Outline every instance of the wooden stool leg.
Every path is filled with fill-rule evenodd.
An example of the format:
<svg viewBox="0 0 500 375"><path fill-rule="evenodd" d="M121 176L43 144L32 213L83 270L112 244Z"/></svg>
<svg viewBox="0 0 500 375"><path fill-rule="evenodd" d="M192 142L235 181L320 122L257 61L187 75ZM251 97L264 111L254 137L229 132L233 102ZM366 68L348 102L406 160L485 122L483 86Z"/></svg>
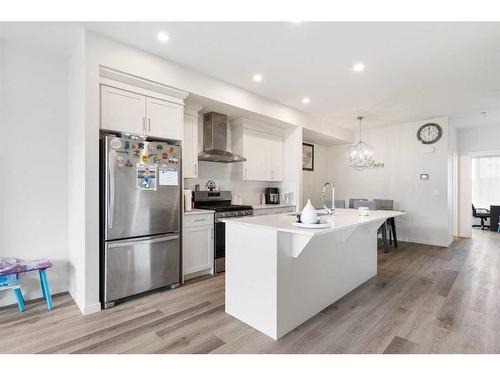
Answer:
<svg viewBox="0 0 500 375"><path fill-rule="evenodd" d="M25 307L24 300L21 289L20 288L17 288L13 289L17 302L20 313L21 312L25 311Z"/></svg>
<svg viewBox="0 0 500 375"><path fill-rule="evenodd" d="M50 292L47 278L45 270L39 270L40 279L42 286L43 293L47 302L48 310L51 310L53 307L51 296Z"/></svg>

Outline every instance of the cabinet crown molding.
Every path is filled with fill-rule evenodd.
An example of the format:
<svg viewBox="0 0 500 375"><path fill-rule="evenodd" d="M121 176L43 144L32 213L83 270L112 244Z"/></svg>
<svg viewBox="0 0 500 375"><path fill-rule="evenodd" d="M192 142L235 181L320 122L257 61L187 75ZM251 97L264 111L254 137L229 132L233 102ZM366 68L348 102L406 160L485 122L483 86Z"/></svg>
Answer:
<svg viewBox="0 0 500 375"><path fill-rule="evenodd" d="M202 110L203 106L199 104L189 102L185 102L184 105L184 113L185 113L192 116L198 116L200 111Z"/></svg>
<svg viewBox="0 0 500 375"><path fill-rule="evenodd" d="M132 75L106 67L100 66L99 70L100 78L100 83L107 84L120 88L129 89L129 91L132 87L135 92L149 96L157 97L160 99L166 99L163 97L158 95L158 94L170 97L168 100L182 104L184 100L190 93L163 84ZM143 92L139 92L143 90L149 91L151 93Z"/></svg>
<svg viewBox="0 0 500 375"><path fill-rule="evenodd" d="M245 129L248 129L282 137L284 136L284 129L276 126L261 122L244 118L237 118L230 122L230 125L235 127L239 126Z"/></svg>

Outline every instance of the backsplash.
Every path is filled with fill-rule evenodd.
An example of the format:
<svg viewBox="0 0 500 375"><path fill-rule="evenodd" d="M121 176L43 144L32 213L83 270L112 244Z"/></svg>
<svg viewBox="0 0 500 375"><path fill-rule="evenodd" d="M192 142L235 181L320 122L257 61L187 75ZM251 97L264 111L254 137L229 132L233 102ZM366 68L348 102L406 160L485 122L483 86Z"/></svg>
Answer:
<svg viewBox="0 0 500 375"><path fill-rule="evenodd" d="M199 184L201 190L206 190L205 185L208 180L213 180L217 186L217 190L228 190L232 191L233 201L239 196L242 200L242 204L261 204L261 194L264 193L266 187L276 187L281 188L281 182L249 181L241 181L231 180L231 164L208 162L199 161L199 178L191 179L193 178L184 179L184 188L194 190L196 185Z"/></svg>

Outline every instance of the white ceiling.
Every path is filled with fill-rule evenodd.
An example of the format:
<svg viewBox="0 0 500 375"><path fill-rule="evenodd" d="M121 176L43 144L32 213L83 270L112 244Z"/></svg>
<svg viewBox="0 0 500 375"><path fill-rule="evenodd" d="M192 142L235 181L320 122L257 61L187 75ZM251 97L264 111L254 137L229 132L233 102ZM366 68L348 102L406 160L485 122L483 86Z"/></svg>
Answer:
<svg viewBox="0 0 500 375"><path fill-rule="evenodd" d="M356 115L365 115L365 126L382 126L446 116L451 118L451 123L459 127L500 123L500 23L281 23L206 23L200 22L158 23L130 22L83 23L87 28L106 36L161 56L165 58L287 105L323 118L334 126L357 127ZM59 29L71 24L52 26L52 33L38 34L33 38L36 43L54 44L58 47L70 45L69 36ZM155 39L159 30L169 33L170 41L163 45ZM364 62L367 68L361 73L354 73L351 68L358 60ZM265 77L261 83L252 82L252 74L259 72ZM303 96L312 98L308 106L300 103ZM28 30L33 24L23 24L21 29ZM483 111L488 112L485 120L479 113Z"/></svg>

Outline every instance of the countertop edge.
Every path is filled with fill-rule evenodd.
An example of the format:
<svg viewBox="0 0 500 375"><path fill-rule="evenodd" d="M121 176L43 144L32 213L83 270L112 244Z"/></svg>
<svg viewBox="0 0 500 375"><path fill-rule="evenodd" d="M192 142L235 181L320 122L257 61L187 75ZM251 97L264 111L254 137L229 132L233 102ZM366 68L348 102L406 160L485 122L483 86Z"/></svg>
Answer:
<svg viewBox="0 0 500 375"><path fill-rule="evenodd" d="M216 212L214 210L198 209L194 209L191 211L184 211L183 215L189 215L206 214L212 214Z"/></svg>
<svg viewBox="0 0 500 375"><path fill-rule="evenodd" d="M339 228L312 229L310 229L297 227L297 229L291 228L283 228L275 226L240 221L236 218L221 220L225 223L236 223L248 226L274 230L285 233L289 233L308 236L313 237L313 236L324 235L326 234L344 230L352 227L361 225L373 222L373 221L387 219L391 217L395 217L402 216L406 214L406 212L396 211L398 214L388 216L384 218L384 217L373 218L372 220L366 220L362 222L356 222L351 224L345 225Z"/></svg>
<svg viewBox="0 0 500 375"><path fill-rule="evenodd" d="M275 204L277 205L271 204L255 204L257 205L252 205L253 209L256 210L266 209L270 209L277 208L275 209L281 208L294 207L297 205L293 204Z"/></svg>

